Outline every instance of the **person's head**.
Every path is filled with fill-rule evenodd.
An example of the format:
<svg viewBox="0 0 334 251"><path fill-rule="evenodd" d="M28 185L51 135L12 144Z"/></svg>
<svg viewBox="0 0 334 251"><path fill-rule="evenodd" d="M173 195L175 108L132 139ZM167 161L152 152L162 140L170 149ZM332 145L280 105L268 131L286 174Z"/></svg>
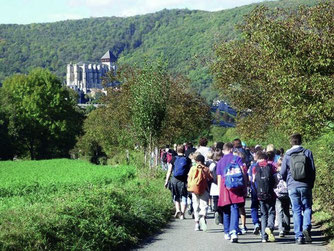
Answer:
<svg viewBox="0 0 334 251"><path fill-rule="evenodd" d="M184 154L185 150L185 149L184 145L177 145L176 150L177 150L177 154Z"/></svg>
<svg viewBox="0 0 334 251"><path fill-rule="evenodd" d="M193 144L190 142L189 141L186 145L188 149L193 148Z"/></svg>
<svg viewBox="0 0 334 251"><path fill-rule="evenodd" d="M262 151L263 150L261 145L256 145L255 148L255 152Z"/></svg>
<svg viewBox="0 0 334 251"><path fill-rule="evenodd" d="M280 155L283 156L284 154L284 149L282 148L280 148Z"/></svg>
<svg viewBox="0 0 334 251"><path fill-rule="evenodd" d="M201 146L207 146L208 142L208 140L206 138L202 137L201 139L200 137L199 144Z"/></svg>
<svg viewBox="0 0 334 251"><path fill-rule="evenodd" d="M261 151L257 152L258 154L257 158L259 159L257 159L258 161L263 160L268 160L268 158L267 153L266 153L262 151L260 152Z"/></svg>
<svg viewBox="0 0 334 251"><path fill-rule="evenodd" d="M217 142L216 145L216 149L218 149L222 150L224 145L224 143L222 142Z"/></svg>
<svg viewBox="0 0 334 251"><path fill-rule="evenodd" d="M211 150L209 150L207 155L207 159L212 160L213 160L214 154L215 153Z"/></svg>
<svg viewBox="0 0 334 251"><path fill-rule="evenodd" d="M297 145L301 145L302 143L302 138L301 134L297 133L293 134L290 136L290 143L292 146Z"/></svg>
<svg viewBox="0 0 334 251"><path fill-rule="evenodd" d="M221 150L220 151L216 151L214 154L213 159L216 163L217 162L222 158L223 154Z"/></svg>
<svg viewBox="0 0 334 251"><path fill-rule="evenodd" d="M242 148L242 143L240 139L238 138L237 138L233 140L233 144L234 148Z"/></svg>
<svg viewBox="0 0 334 251"><path fill-rule="evenodd" d="M223 147L223 152L224 154L228 154L232 152L233 148L233 144L229 142L227 143L225 143Z"/></svg>
<svg viewBox="0 0 334 251"><path fill-rule="evenodd" d="M268 144L266 148L266 152L275 151L274 145L272 144Z"/></svg>
<svg viewBox="0 0 334 251"><path fill-rule="evenodd" d="M201 164L204 165L205 159L206 158L202 155L200 154L196 156L195 160L197 164Z"/></svg>
<svg viewBox="0 0 334 251"><path fill-rule="evenodd" d="M269 151L267 152L268 160L269 161L274 161L275 156L275 152L273 151Z"/></svg>

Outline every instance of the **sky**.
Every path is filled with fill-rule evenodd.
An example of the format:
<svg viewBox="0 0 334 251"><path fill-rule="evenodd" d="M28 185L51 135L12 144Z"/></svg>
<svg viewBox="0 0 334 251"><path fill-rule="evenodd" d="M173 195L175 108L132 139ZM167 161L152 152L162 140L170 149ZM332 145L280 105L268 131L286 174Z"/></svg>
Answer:
<svg viewBox="0 0 334 251"><path fill-rule="evenodd" d="M112 16L124 17L155 12L164 9L187 8L191 10L197 9L211 11L216 11L263 1L264 0L0 0L0 24L20 24L39 23L52 22L71 19L77 19L93 17Z"/></svg>

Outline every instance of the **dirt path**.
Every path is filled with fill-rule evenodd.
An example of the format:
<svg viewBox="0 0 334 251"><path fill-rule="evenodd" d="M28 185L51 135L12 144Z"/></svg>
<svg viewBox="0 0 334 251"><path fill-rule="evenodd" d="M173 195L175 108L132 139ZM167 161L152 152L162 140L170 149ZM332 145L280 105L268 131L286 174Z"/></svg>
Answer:
<svg viewBox="0 0 334 251"><path fill-rule="evenodd" d="M239 243L231 243L224 239L223 226L214 224L213 214L209 214L208 225L208 232L198 232L194 231L194 222L189 215L186 220L173 220L162 232L162 233L152 237L144 242L141 246L134 250L150 250L154 251L159 250L187 251L200 250L216 250L214 251L223 250L254 250L258 251L262 250L279 251L299 251L324 251L329 249L325 245L325 239L318 226L313 226L312 232L313 240L312 244L299 245L295 244L293 233L283 238L278 238L278 230L273 231L277 241L274 243L261 243L260 236L257 236L252 233L253 229L251 222L249 209L247 212L247 223L248 233L244 235L239 235ZM246 210L249 206L246 203Z"/></svg>

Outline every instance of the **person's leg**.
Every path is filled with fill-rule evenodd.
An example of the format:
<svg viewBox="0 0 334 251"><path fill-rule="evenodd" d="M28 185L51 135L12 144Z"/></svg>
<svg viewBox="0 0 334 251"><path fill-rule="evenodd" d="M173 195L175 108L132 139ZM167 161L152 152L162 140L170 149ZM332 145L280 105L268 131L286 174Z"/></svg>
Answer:
<svg viewBox="0 0 334 251"><path fill-rule="evenodd" d="M261 213L261 230L262 238L263 240L267 240L268 237L266 233L265 232L266 226L267 228L268 218L268 209L266 205L265 201L259 201Z"/></svg>
<svg viewBox="0 0 334 251"><path fill-rule="evenodd" d="M307 243L312 241L311 236L311 232L310 232L312 227L311 223L312 213L312 190L309 188L300 188L301 198L302 203L303 207L303 234Z"/></svg>
<svg viewBox="0 0 334 251"><path fill-rule="evenodd" d="M259 207L259 202L255 191L253 190L251 190L251 215L252 221L254 225L259 224L259 217L258 213Z"/></svg>
<svg viewBox="0 0 334 251"><path fill-rule="evenodd" d="M206 219L208 207L208 202L210 198L209 193L207 192L203 192L205 193L200 196L199 195L200 203L200 210L199 214L200 218L200 225L202 230L205 231L207 230L207 224Z"/></svg>
<svg viewBox="0 0 334 251"><path fill-rule="evenodd" d="M175 213L174 217L176 218L180 217L181 213L180 203L179 199L180 200L177 196L174 196L174 203L176 212Z"/></svg>
<svg viewBox="0 0 334 251"><path fill-rule="evenodd" d="M231 204L230 206L231 210L230 225L231 242L237 242L238 240L237 233L239 229L239 205L237 204Z"/></svg>
<svg viewBox="0 0 334 251"><path fill-rule="evenodd" d="M181 199L181 215L183 219L187 208L187 196L182 196Z"/></svg>
<svg viewBox="0 0 334 251"><path fill-rule="evenodd" d="M242 234L246 234L247 230L246 225L246 216L245 205L241 205L239 208L239 212L241 220L241 232Z"/></svg>
<svg viewBox="0 0 334 251"><path fill-rule="evenodd" d="M297 188L293 188L289 189L289 195L291 202L293 213L294 229L295 235L295 237L296 241L299 237L303 237L302 230L303 219L302 212L302 204L301 197L300 193Z"/></svg>
<svg viewBox="0 0 334 251"><path fill-rule="evenodd" d="M222 207L223 215L223 221L224 233L228 235L230 234L230 224L231 212L230 205L229 205Z"/></svg>
<svg viewBox="0 0 334 251"><path fill-rule="evenodd" d="M283 214L283 229L285 233L288 233L290 230L290 200L288 197L281 200L282 204Z"/></svg>
<svg viewBox="0 0 334 251"><path fill-rule="evenodd" d="M283 218L283 202L281 198L278 198L276 201L276 212L277 210L276 214L278 218L277 217L278 224L278 228L280 236L280 237L284 237L284 233L283 220L284 216Z"/></svg>
<svg viewBox="0 0 334 251"><path fill-rule="evenodd" d="M199 196L193 193L192 192L192 197L193 211L195 219L196 224L197 223L199 223L199 207L200 205Z"/></svg>

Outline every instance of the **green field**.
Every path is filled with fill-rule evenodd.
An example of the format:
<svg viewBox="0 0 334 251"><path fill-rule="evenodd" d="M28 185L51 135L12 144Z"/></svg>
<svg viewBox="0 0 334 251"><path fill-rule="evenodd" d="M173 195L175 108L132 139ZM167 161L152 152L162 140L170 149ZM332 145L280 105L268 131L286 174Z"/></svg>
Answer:
<svg viewBox="0 0 334 251"><path fill-rule="evenodd" d="M168 220L170 216L171 205L169 191L163 189L163 177L160 173L154 175L145 173L131 166L96 166L83 161L62 159L55 160L35 161L13 161L0 162L0 250L16 250L47 249L58 250L62 249L81 250L111 250L121 248L128 248L135 245L142 239L160 229Z"/></svg>

